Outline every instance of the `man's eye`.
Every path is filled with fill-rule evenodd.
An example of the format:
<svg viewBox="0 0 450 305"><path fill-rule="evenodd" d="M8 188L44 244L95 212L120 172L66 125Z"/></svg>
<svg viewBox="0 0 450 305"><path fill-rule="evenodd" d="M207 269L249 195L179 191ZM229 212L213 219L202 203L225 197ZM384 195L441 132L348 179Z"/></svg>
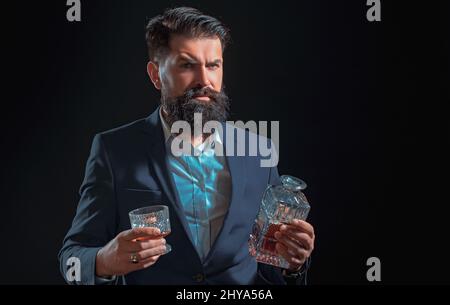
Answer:
<svg viewBox="0 0 450 305"><path fill-rule="evenodd" d="M185 63L181 65L181 67L187 69L192 68L193 64L189 63Z"/></svg>
<svg viewBox="0 0 450 305"><path fill-rule="evenodd" d="M208 65L207 67L212 70L214 70L220 67L219 66L218 64L210 64L212 65Z"/></svg>

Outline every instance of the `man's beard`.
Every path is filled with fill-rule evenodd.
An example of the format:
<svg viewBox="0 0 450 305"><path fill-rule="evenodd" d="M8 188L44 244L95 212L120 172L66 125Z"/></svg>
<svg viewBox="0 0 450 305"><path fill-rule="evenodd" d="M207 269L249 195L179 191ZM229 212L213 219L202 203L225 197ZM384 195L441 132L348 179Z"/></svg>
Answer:
<svg viewBox="0 0 450 305"><path fill-rule="evenodd" d="M194 113L202 113L202 125L209 121L213 121L223 122L228 118L229 104L229 100L223 89L219 92L216 91L208 87L201 88L197 87L188 90L181 96L170 98L162 91L161 102L162 106L166 114L166 120L170 128L174 122L182 120L188 122L192 131L194 128ZM205 96L209 97L209 101L202 101L195 98L197 96Z"/></svg>

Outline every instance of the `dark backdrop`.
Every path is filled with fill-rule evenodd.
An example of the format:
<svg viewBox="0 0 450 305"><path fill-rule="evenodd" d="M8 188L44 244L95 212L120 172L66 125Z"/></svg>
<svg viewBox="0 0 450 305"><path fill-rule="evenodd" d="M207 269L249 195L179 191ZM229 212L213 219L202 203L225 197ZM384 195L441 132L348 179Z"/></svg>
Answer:
<svg viewBox="0 0 450 305"><path fill-rule="evenodd" d="M181 4L193 6L222 19L231 29L233 43L225 54L225 85L232 102L232 120L280 120L280 173L302 177L309 185L306 193L312 205L310 221L315 226L317 237L309 283L319 284L366 283L366 259L373 256L381 258L382 283L449 283L447 222L448 157L445 146L449 141L448 113L444 107L449 101L449 40L448 11L436 4L414 4L409 1L382 1L382 21L370 23L366 20L366 1L200 1L196 2L152 1L82 1L82 21L71 23L66 20L66 1L21 1L12 6L3 7L3 16L7 23L2 30L2 47L6 53L2 59L4 89L2 94L1 249L1 283L27 283L54 284L63 283L58 267L57 253L73 218L91 142L94 134L146 116L157 106L159 95L148 80L145 69L147 59L144 32L146 21L167 7Z"/></svg>

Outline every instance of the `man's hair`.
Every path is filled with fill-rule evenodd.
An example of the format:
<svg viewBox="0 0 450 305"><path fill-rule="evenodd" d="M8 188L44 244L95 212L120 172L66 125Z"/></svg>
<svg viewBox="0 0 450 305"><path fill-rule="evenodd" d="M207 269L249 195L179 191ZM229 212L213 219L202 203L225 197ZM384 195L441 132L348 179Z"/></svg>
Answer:
<svg viewBox="0 0 450 305"><path fill-rule="evenodd" d="M150 60L156 61L160 60L169 49L169 41L172 34L182 35L193 38L211 38L216 36L220 39L223 52L225 47L230 40L229 30L216 18L206 15L194 8L186 7L179 7L166 10L163 14L155 17L150 20L146 28L146 39Z"/></svg>

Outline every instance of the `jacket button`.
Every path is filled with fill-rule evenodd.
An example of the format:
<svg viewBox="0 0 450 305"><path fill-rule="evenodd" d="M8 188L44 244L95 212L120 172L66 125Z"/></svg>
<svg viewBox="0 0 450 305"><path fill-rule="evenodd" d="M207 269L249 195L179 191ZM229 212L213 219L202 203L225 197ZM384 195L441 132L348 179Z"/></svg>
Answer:
<svg viewBox="0 0 450 305"><path fill-rule="evenodd" d="M204 275L200 273L197 274L192 277L196 282L202 282L204 279Z"/></svg>

